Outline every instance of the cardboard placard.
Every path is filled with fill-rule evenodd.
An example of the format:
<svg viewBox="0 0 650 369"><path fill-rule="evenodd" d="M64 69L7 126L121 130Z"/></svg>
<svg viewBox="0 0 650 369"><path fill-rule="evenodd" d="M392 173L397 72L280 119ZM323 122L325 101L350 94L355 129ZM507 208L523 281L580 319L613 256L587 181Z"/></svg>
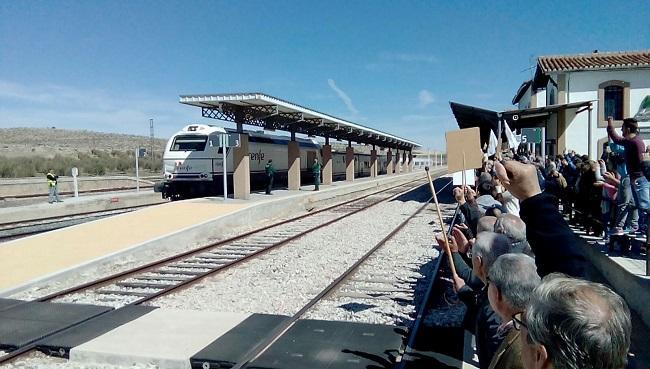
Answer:
<svg viewBox="0 0 650 369"><path fill-rule="evenodd" d="M477 127L470 128L446 132L447 160L447 167L448 173L452 173L460 171L470 169L480 168L482 165L483 153L480 147L480 129Z"/></svg>
<svg viewBox="0 0 650 369"><path fill-rule="evenodd" d="M465 179L466 183L465 184L469 186L474 186L475 184L476 179L475 178L474 169L470 169L465 171ZM464 172L460 171L457 171L459 172L454 172L452 175L453 181L452 185L454 186L458 186L463 185L462 173Z"/></svg>

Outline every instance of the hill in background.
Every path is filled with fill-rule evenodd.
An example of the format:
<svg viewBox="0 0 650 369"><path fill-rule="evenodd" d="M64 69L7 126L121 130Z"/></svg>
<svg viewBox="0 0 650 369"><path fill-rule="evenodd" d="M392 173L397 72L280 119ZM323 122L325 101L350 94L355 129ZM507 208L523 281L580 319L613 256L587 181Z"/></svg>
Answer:
<svg viewBox="0 0 650 369"><path fill-rule="evenodd" d="M64 156L76 157L78 153L89 153L94 150L106 151L110 152L114 150L123 152L140 147L150 150L151 142L149 137L132 135L76 130L48 128L0 128L0 156L9 157L39 157L52 158L57 154ZM166 143L165 139L154 138L154 151L161 154Z"/></svg>

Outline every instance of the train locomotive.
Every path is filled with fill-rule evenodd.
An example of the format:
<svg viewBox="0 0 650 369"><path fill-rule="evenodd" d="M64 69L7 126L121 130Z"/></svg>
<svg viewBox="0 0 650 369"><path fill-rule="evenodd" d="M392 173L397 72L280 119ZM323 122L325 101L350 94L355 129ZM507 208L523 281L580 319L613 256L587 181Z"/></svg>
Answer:
<svg viewBox="0 0 650 369"><path fill-rule="evenodd" d="M163 157L164 179L157 187L163 197L175 200L193 197L223 195L223 161L222 150L219 144L219 136L236 131L217 126L200 124L190 124L172 136L167 143ZM286 136L272 135L262 132L244 131L249 137L249 150L251 190L263 189L266 183L265 166L268 160L272 159L276 171L275 182L277 186L287 185L288 161L288 145L290 138ZM300 148L301 183L306 184L313 183L311 168L314 158L322 161L322 147L317 141L310 139L296 138ZM345 152L332 151L333 180L345 179ZM355 178L370 176L370 154L355 154ZM228 179L228 193L232 193L233 148L226 148L226 167ZM377 156L379 174L386 173L386 156Z"/></svg>

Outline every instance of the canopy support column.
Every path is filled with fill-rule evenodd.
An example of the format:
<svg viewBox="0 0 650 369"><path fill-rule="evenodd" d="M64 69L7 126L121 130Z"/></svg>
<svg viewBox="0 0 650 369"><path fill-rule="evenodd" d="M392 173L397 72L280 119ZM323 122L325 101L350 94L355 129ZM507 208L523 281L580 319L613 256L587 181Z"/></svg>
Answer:
<svg viewBox="0 0 650 369"><path fill-rule="evenodd" d="M370 164L370 176L373 177L377 177L377 152L375 148L373 147L371 151Z"/></svg>
<svg viewBox="0 0 650 369"><path fill-rule="evenodd" d="M394 164L394 170L395 174L400 174L401 172L401 159L399 151L399 149L397 149L396 152Z"/></svg>
<svg viewBox="0 0 650 369"><path fill-rule="evenodd" d="M323 182L324 185L332 185L332 176L333 172L332 167L332 156L331 145L327 144L322 147L323 172L322 170ZM326 140L326 142L328 141L330 140Z"/></svg>
<svg viewBox="0 0 650 369"><path fill-rule="evenodd" d="M346 149L346 181L353 181L355 173L354 168L355 170L355 165L354 148L350 146L349 145Z"/></svg>
<svg viewBox="0 0 650 369"><path fill-rule="evenodd" d="M288 190L299 190L301 185L301 178L300 151L298 142L293 140L288 143Z"/></svg>
<svg viewBox="0 0 650 369"><path fill-rule="evenodd" d="M233 160L234 166L233 177L234 199L250 199L250 172L249 149L249 135L240 132L240 146L233 149Z"/></svg>

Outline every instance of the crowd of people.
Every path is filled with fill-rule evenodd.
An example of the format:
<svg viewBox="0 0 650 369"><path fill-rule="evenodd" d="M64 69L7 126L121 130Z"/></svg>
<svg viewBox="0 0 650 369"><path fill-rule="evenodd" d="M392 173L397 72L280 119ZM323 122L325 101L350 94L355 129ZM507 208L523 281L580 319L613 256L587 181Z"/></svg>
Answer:
<svg viewBox="0 0 650 369"><path fill-rule="evenodd" d="M454 187L454 196L459 205L459 215L448 241L441 234L436 238L442 249L450 251L456 272L453 279L454 287L467 309L463 325L475 335L480 369L511 368L619 368L634 367L629 352L632 327L629 308L620 296L604 285L590 281L587 262L583 254L586 243L571 230L563 214L576 214L570 218L596 234L619 232L647 232L648 186L643 163L645 146L637 135L638 128L634 119L625 119L620 137L611 125L608 131L611 139L603 159L595 162L572 153L544 159L512 154L505 158L486 160L473 186Z"/></svg>

